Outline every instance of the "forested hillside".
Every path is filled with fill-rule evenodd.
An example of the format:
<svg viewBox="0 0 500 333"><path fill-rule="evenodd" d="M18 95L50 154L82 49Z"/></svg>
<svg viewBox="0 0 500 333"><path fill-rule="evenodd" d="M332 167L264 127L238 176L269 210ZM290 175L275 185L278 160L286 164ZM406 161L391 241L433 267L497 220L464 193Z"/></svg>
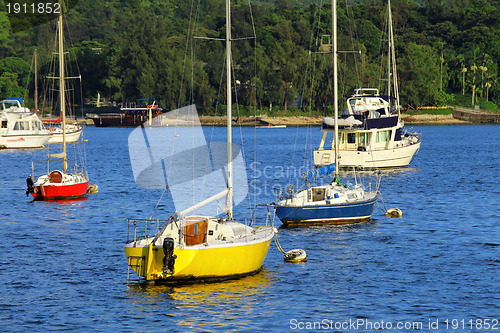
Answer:
<svg viewBox="0 0 500 333"><path fill-rule="evenodd" d="M156 98L166 110L195 101L200 110L210 112L218 96L226 94L219 86L223 76L224 42L196 38L192 36L224 38L225 30L224 4L222 0L205 0L198 2L170 0L81 0L65 15L70 62L82 74L84 98L95 98L97 94L118 102L129 102L142 97ZM500 2L496 0L426 0L422 1L392 0L392 7L401 102L404 106L415 107L425 105L472 104L472 93L484 103L488 100L496 104L500 101L500 86L498 82L498 67L500 60ZM328 37L322 36L331 34L331 6L329 2L306 2L284 0L252 2L250 9L247 1L232 1L233 39L233 55L238 104L261 108L298 106L302 112L327 112L332 102L331 79L331 55L317 53L322 42L328 45ZM341 1L338 5L340 51L362 51L339 53L341 104L358 86L385 88L387 2L378 0L355 3ZM40 74L47 71L54 46L53 24L49 23L13 32L4 4L0 3L0 97L17 96L25 97L31 107L33 96L33 52L37 49ZM255 35L256 39L242 39Z"/></svg>

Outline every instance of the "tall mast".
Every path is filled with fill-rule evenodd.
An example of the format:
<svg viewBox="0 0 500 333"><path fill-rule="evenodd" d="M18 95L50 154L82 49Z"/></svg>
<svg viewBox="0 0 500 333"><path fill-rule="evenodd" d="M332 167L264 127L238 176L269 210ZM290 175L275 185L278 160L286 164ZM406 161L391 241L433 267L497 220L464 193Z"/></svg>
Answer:
<svg viewBox="0 0 500 333"><path fill-rule="evenodd" d="M60 82L60 112L62 116L63 145L63 169L65 173L67 169L66 147L66 143L65 108L65 83L64 60L63 35L63 22L62 18L63 14L62 0L59 0L60 9L58 26L59 32L59 52Z"/></svg>
<svg viewBox="0 0 500 333"><path fill-rule="evenodd" d="M398 111L398 116L400 113L400 107L399 90L397 77L396 62L394 36L392 20L392 16L391 5L390 0L388 0L389 13L388 18L389 16L389 37L390 41L389 45L391 51L392 69L392 77L394 93L394 97L396 98L396 108Z"/></svg>
<svg viewBox="0 0 500 333"><path fill-rule="evenodd" d="M231 72L231 21L230 0L226 0L226 71L227 71L226 75L227 79L226 88L227 102L226 100L227 108L227 187L228 189L226 198L227 214L230 221L233 217L233 175L232 152L232 105Z"/></svg>
<svg viewBox="0 0 500 333"><path fill-rule="evenodd" d="M335 147L335 177L337 178L339 174L338 155L338 151L339 147L338 142L339 137L338 136L338 94L337 59L337 19L336 4L336 0L332 0L332 45L333 67L333 83L334 105L334 115L335 123L334 127Z"/></svg>
<svg viewBox="0 0 500 333"><path fill-rule="evenodd" d="M37 76L37 50L36 48L34 52L34 56L35 76L35 91L34 95L35 103L35 113L38 113L38 86L37 81L38 83Z"/></svg>
<svg viewBox="0 0 500 333"><path fill-rule="evenodd" d="M392 57L391 46L392 41L391 38L391 30L392 22L391 13L390 0L388 0L388 26L387 30L388 36L387 34L388 42L388 46L387 63L387 89L388 101L390 105L391 89L391 85L392 81L391 76L391 55Z"/></svg>

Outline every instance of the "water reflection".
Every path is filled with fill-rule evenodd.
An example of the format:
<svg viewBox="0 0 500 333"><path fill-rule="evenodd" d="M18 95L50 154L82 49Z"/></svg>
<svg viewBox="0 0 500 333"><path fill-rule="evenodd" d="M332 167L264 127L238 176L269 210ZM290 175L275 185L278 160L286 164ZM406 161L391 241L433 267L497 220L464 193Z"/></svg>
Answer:
<svg viewBox="0 0 500 333"><path fill-rule="evenodd" d="M146 283L129 283L128 294L133 297L133 303L141 303L145 300L152 300L158 297L164 298L167 294L173 301L198 304L201 302L208 305L221 302L224 298L224 302L230 301L237 302L239 297L244 296L250 296L269 286L273 273L264 268L260 272L254 275L232 280L210 283L190 284L178 286L164 285L157 285Z"/></svg>
<svg viewBox="0 0 500 333"><path fill-rule="evenodd" d="M141 283L129 284L127 292L127 302L133 308L150 312L154 310L161 311L162 315L170 317L178 325L180 330L184 331L188 329L190 331L207 327L219 327L227 331L244 328L251 329L261 324L254 319L270 311L262 308L263 302L272 294L271 290L276 280L275 273L263 268L259 273L239 279L210 283L175 286L157 285Z"/></svg>

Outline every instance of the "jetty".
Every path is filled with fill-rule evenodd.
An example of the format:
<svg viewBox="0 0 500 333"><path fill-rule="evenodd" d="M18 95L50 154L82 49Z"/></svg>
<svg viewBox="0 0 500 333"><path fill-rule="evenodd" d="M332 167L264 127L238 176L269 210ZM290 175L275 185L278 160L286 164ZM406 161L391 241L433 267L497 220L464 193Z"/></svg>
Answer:
<svg viewBox="0 0 500 333"><path fill-rule="evenodd" d="M500 113L494 113L489 111L481 110L477 107L476 109L461 107L453 107L453 118L464 121L472 123L500 123Z"/></svg>

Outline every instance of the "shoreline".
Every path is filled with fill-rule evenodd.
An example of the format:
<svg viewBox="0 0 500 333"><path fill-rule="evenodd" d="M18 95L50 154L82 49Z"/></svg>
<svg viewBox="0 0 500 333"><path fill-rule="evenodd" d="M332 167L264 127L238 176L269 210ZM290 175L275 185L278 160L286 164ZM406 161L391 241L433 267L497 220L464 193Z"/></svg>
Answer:
<svg viewBox="0 0 500 333"><path fill-rule="evenodd" d="M259 116L255 117L233 117L233 123L237 125L246 126L265 126L269 124L275 125L298 126L307 126L311 125L316 126L321 126L323 117L315 116L299 116L279 117ZM412 115L402 114L402 120L409 125L420 125L424 124L428 125L433 124L445 125L454 124L468 124L469 122L454 118L452 114L442 115L425 114L419 115ZM226 116L200 116L200 124L206 126L225 126L226 122Z"/></svg>
<svg viewBox="0 0 500 333"><path fill-rule="evenodd" d="M261 126L265 127L269 124L275 125L298 126L321 126L322 124L323 117L317 116L283 116L279 117L259 116L256 117L253 116L249 117L233 117L233 125L250 126ZM463 124L471 124L474 122L471 122L454 118L453 114L440 115L434 114L420 114L418 115L402 114L402 119L406 125L440 125ZM207 116L201 115L199 118L202 126L226 126L226 116ZM78 119L78 123L84 123L93 127L94 123L91 119Z"/></svg>

